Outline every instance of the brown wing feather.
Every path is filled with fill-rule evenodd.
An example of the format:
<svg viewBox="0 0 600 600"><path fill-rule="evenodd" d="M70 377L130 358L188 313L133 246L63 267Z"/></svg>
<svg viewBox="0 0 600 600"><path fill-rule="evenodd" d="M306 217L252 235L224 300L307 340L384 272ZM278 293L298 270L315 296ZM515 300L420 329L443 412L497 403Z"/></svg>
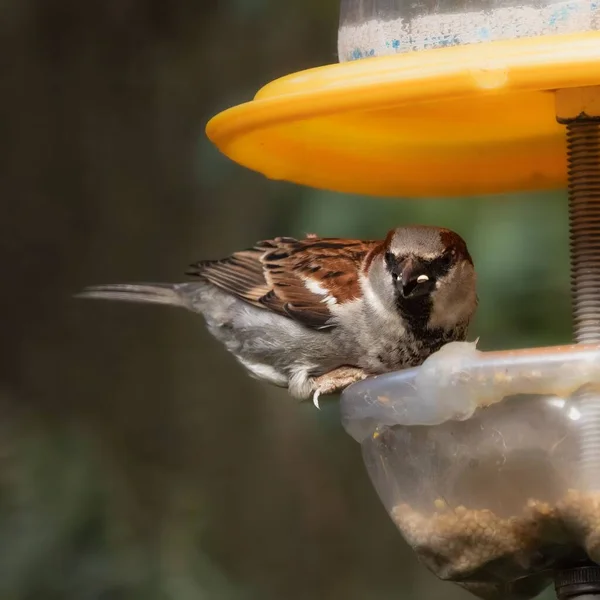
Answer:
<svg viewBox="0 0 600 600"><path fill-rule="evenodd" d="M270 287L265 278L261 259L267 248L257 245L253 248L237 252L226 258L212 261L201 261L192 265L186 274L202 277L217 287L256 306L261 306L260 299L270 292Z"/></svg>
<svg viewBox="0 0 600 600"><path fill-rule="evenodd" d="M329 306L356 298L360 294L359 271L365 257L379 242L316 237L312 234L303 240L283 237L260 242L250 249L238 252L223 260L196 263L188 274L200 276L225 291L252 304L292 318L312 328L321 329L332 326L329 322L332 316Z"/></svg>

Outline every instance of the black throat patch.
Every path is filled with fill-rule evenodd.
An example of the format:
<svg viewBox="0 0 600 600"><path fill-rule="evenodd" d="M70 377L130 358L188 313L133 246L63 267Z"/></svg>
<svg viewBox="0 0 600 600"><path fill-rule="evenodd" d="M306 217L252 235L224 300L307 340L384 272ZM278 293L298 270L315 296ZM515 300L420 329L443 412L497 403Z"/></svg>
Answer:
<svg viewBox="0 0 600 600"><path fill-rule="evenodd" d="M432 312L433 306L431 295L427 294L428 295L404 298L400 295L397 296L396 301L397 309L405 322L410 332L417 338L422 338L427 332L427 326Z"/></svg>
<svg viewBox="0 0 600 600"><path fill-rule="evenodd" d="M450 330L439 327L433 328L427 328L432 309L432 302L431 295L413 298L406 298L398 297L396 302L398 310L406 324L408 333L422 344L422 354L416 364L419 364L432 353L438 350L447 343L454 341L463 341L466 337L466 324L458 324Z"/></svg>

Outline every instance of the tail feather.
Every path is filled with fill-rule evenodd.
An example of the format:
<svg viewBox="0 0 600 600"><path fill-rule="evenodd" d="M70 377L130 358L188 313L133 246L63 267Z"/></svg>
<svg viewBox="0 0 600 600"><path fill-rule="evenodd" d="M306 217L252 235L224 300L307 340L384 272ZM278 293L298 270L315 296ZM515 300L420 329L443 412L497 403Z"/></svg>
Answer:
<svg viewBox="0 0 600 600"><path fill-rule="evenodd" d="M74 296L84 298L127 301L141 303L150 303L174 306L193 309L191 299L188 288L190 284L167 284L159 283L137 284L123 283L125 284L107 284L87 287Z"/></svg>

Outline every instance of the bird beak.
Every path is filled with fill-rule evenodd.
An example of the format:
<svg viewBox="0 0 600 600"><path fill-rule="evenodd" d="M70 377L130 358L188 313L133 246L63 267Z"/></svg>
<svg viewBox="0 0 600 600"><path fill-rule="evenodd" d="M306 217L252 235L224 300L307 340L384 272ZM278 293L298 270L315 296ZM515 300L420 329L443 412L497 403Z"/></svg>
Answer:
<svg viewBox="0 0 600 600"><path fill-rule="evenodd" d="M413 295L418 295L412 293L418 290L418 285L426 282L430 279L426 272L424 265L419 260L412 258L407 258L402 267L400 276L398 279L398 283L403 297L407 297Z"/></svg>

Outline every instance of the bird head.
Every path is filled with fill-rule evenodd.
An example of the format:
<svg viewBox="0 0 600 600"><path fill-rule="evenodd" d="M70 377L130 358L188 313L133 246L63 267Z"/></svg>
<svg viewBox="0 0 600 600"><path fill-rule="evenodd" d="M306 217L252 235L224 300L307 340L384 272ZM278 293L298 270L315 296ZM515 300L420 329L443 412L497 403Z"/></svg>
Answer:
<svg viewBox="0 0 600 600"><path fill-rule="evenodd" d="M389 232L385 240L365 261L365 273L373 292L379 302L399 312L404 317L429 328L451 328L457 324L469 321L477 305L476 278L473 262L464 240L456 233L447 229L425 226L398 227Z"/></svg>

